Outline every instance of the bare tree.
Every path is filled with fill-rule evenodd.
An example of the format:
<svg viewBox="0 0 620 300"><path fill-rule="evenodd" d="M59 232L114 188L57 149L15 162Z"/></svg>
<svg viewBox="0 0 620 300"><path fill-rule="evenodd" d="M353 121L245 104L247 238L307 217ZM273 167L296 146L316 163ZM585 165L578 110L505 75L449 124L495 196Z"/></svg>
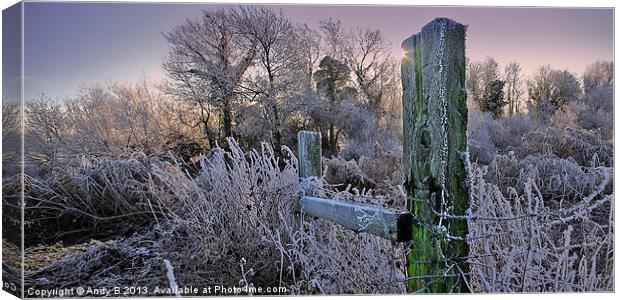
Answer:
<svg viewBox="0 0 620 300"><path fill-rule="evenodd" d="M341 23L332 19L322 19L321 28L327 44L326 51L327 55L348 65L352 71L351 81L359 92L359 96L352 100L363 106L358 108L363 110L365 116L371 118L370 123L374 124L367 137L366 143L381 142L388 142L394 135L393 127L394 113L400 112L400 96L401 89L398 63L390 54L390 45L381 31L367 28L357 28L347 31L343 30ZM376 139L379 135L383 138Z"/></svg>
<svg viewBox="0 0 620 300"><path fill-rule="evenodd" d="M322 40L320 34L314 30L308 27L306 23L301 25L298 25L296 29L298 37L298 45L300 46L306 68L306 74L308 81L308 88L312 87L312 76L318 64L319 60L321 56L321 50Z"/></svg>
<svg viewBox="0 0 620 300"><path fill-rule="evenodd" d="M177 92L196 104L199 112L199 120L212 143L214 133L209 128L212 108L216 108L222 115L222 124L224 137L219 137L223 143L225 137L234 136L233 117L234 103L240 90L240 86L243 76L251 65L257 53L255 40L250 41L241 33L233 15L236 11L220 9L215 11L205 10L201 18L197 20L188 20L185 24L178 26L164 35L170 46L169 54L163 65Z"/></svg>
<svg viewBox="0 0 620 300"><path fill-rule="evenodd" d="M521 67L519 63L515 62L511 62L506 65L504 70L505 92L505 98L508 104L508 111L509 115L519 112L520 106L520 101L522 97L523 93L523 80L521 72Z"/></svg>
<svg viewBox="0 0 620 300"><path fill-rule="evenodd" d="M319 21L321 31L324 37L325 43L325 55L337 60L344 61L346 57L347 42L349 41L349 36L343 29L341 21L330 18L324 18Z"/></svg>
<svg viewBox="0 0 620 300"><path fill-rule="evenodd" d="M378 119L383 115L382 109L385 105L386 95L390 89L398 88L396 74L393 72L395 63L389 53L390 45L386 42L385 38L379 30L362 29L356 28L350 36L352 40L347 44L347 63L351 68L354 75L355 82L366 99L370 108L376 114Z"/></svg>
<svg viewBox="0 0 620 300"><path fill-rule="evenodd" d="M25 142L33 146L25 148L25 158L29 161L35 161L34 165L45 165L52 164L60 160L59 154L68 141L68 125L66 121L67 116L61 105L42 94L39 98L26 104L25 111L25 127L24 136Z"/></svg>
<svg viewBox="0 0 620 300"><path fill-rule="evenodd" d="M482 95L481 78L481 63L476 61L472 62L468 61L467 65L466 80L466 87L468 95L468 101L472 104L477 104L479 102Z"/></svg>

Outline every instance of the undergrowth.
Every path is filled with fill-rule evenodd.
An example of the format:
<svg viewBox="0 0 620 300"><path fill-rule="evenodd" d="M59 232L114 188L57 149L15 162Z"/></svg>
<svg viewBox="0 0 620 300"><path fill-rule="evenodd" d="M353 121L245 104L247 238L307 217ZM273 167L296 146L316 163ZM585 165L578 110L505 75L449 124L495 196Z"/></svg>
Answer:
<svg viewBox="0 0 620 300"><path fill-rule="evenodd" d="M292 294L340 294L403 293L405 289L404 246L364 233L357 234L328 221L303 215L298 206L299 197L304 194L403 209L406 198L400 183L398 152L372 158L347 161L337 158L325 160L326 171L323 177L300 180L297 174L297 160L288 148L283 149L284 157L278 157L267 143L245 154L232 138L228 150L217 148L194 159L195 168L190 172L180 160L151 157L138 152L123 158L81 158L66 168L54 170L44 178L27 177L26 202L33 241L42 237L35 232L70 234L82 229L78 236L94 239L75 252L64 252L46 265L35 265L26 272L27 286L43 289L88 285L100 287L128 286L167 287L173 283L179 286L195 285L254 286L284 287ZM563 158L551 153L530 155L522 159L513 153L495 157L489 165L473 164L469 178L472 214L468 217L471 273L469 279L474 292L608 291L613 289L613 169L595 161L584 167L571 158ZM60 235L50 235L48 242L60 239ZM375 184L369 185L349 178L366 180Z"/></svg>

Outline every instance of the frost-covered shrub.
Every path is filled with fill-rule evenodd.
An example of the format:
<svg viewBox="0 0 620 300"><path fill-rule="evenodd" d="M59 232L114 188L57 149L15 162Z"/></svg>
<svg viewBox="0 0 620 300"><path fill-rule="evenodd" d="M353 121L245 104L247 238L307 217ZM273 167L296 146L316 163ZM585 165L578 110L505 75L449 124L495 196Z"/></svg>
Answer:
<svg viewBox="0 0 620 300"><path fill-rule="evenodd" d="M562 132L570 128L579 128L578 117L574 110L570 105L566 105L556 111L551 117L549 122L549 126L558 129Z"/></svg>
<svg viewBox="0 0 620 300"><path fill-rule="evenodd" d="M357 161L353 159L347 160L342 157L323 158L324 174L324 178L327 183L337 185L343 188L348 185L360 189L390 188L402 184L404 177L402 170L402 150L398 149L385 151L379 143L374 143L371 156L361 156Z"/></svg>
<svg viewBox="0 0 620 300"><path fill-rule="evenodd" d="M339 156L346 160L357 160L361 158L359 157L372 155L372 147L368 143L368 139L361 140L350 138L351 139L346 139L345 143L346 147L340 151Z"/></svg>
<svg viewBox="0 0 620 300"><path fill-rule="evenodd" d="M20 109L20 105L13 103L8 103L4 100L2 103L2 140L6 142L3 143L3 156L7 152L15 152L20 149L16 149L19 144L17 143L21 133L21 118L22 110Z"/></svg>
<svg viewBox="0 0 620 300"><path fill-rule="evenodd" d="M28 102L24 109L25 130L24 135L27 167L30 174L45 172L62 165L81 155L92 155L113 157L134 152L143 152L149 154L160 154L167 150L164 146L174 143L173 137L181 135L195 140L199 135L195 126L188 125L185 120L189 111L185 111L173 105L171 101L149 84L131 85L111 83L105 86L96 85L83 87L78 95L60 102L43 97L35 101Z"/></svg>
<svg viewBox="0 0 620 300"><path fill-rule="evenodd" d="M357 162L352 159L348 161L340 157L334 157L332 158L327 158L323 159L324 171L324 178L327 183L331 184L338 185L342 188L346 188L349 185L359 189L373 189L377 187L377 182L367 176L360 168Z"/></svg>
<svg viewBox="0 0 620 300"><path fill-rule="evenodd" d="M373 155L369 157L362 156L358 162L360 169L364 174L376 182L387 182L392 186L396 186L403 183L404 179L402 160L402 148L393 150L384 150L380 143L375 143L374 146Z"/></svg>
<svg viewBox="0 0 620 300"><path fill-rule="evenodd" d="M169 197L169 192L158 189L158 183L153 172L154 166L164 164L161 160L148 157L142 153L135 153L126 158L112 159L108 158L90 159L85 158L79 159L62 168L56 168L44 178L37 178L26 175L25 186L26 241L28 244L53 240L79 241L84 238L102 238L132 233L161 219L165 219L171 207L176 205L176 200Z"/></svg>
<svg viewBox="0 0 620 300"><path fill-rule="evenodd" d="M165 152L161 157L166 160L172 161L176 161L184 165L188 171L194 174L198 171L199 165L197 162L198 157L208 151L204 143L201 142L183 135L175 135L162 147Z"/></svg>
<svg viewBox="0 0 620 300"><path fill-rule="evenodd" d="M605 85L601 87L592 87L578 100L571 103L572 109L577 113L579 125L584 129L593 130L599 130L603 139L608 140L613 137L613 110L613 87Z"/></svg>
<svg viewBox="0 0 620 300"><path fill-rule="evenodd" d="M337 155L347 160L359 160L363 157L370 157L381 156L383 151L400 151L402 144L402 137L394 135L394 133L377 128L365 128L352 137L347 137L344 142L344 149ZM380 149L380 153L376 151Z"/></svg>
<svg viewBox="0 0 620 300"><path fill-rule="evenodd" d="M359 107L352 104L349 104L342 108L343 128L345 134L344 147L338 155L348 160L354 159L356 160L363 156L371 156L373 153L373 143L378 140L378 132L377 123L373 115Z"/></svg>
<svg viewBox="0 0 620 300"><path fill-rule="evenodd" d="M554 127L547 127L530 133L524 136L522 146L515 151L519 157L525 157L532 154L553 154L561 158L572 158L581 166L613 166L613 147L601 138L600 134L595 131L591 131L571 128L562 129Z"/></svg>
<svg viewBox="0 0 620 300"><path fill-rule="evenodd" d="M497 125L491 113L485 112L481 112L477 109L473 109L468 112L468 125L467 132L468 148L471 156L470 157L472 161L477 161L481 163L489 163L493 158L496 152L496 149L493 140L492 133L492 129Z"/></svg>
<svg viewBox="0 0 620 300"><path fill-rule="evenodd" d="M501 187L486 181L486 168L475 168L471 174L470 189L472 215L469 224L469 233L471 282L475 292L560 292L583 291L612 291L614 285L613 206L614 194L604 187L611 183L609 173L595 187L581 190L586 194L579 193L566 184L564 190L558 189L553 201L549 201L550 182L565 180L556 176L543 178L552 174L540 174L536 177L528 177L521 181L513 178L506 182L499 182ZM573 199L558 206L557 200L567 196ZM536 181L540 181L547 186L539 188ZM542 164L541 169L549 168L551 164ZM500 171L490 167L488 173Z"/></svg>
<svg viewBox="0 0 620 300"><path fill-rule="evenodd" d="M518 113L513 115L508 116L498 119L496 119L494 123L487 123L490 125L495 125L488 129L491 133L491 137L494 147L503 153L514 150L521 146L522 140L524 136L533 130L533 126L531 121L524 113Z"/></svg>
<svg viewBox="0 0 620 300"><path fill-rule="evenodd" d="M610 168L602 167L583 167L576 163L572 158L564 159L551 154L536 154L521 158L516 157L513 153L506 155L498 155L488 166L488 170L485 176L486 181L495 185L507 196L513 190L522 195L527 182L531 181L537 186L548 205L561 206L566 203L573 204L583 199L584 195L588 195L600 189L607 194L612 192L613 173Z"/></svg>
<svg viewBox="0 0 620 300"><path fill-rule="evenodd" d="M173 267L175 281L180 286L190 285L201 286L220 284L226 286L239 286L242 278L244 283L256 286L284 286L293 294L404 293L403 254L402 249L381 238L344 229L329 221L316 220L299 213L300 182L297 173L297 162L293 155L285 149L286 157L276 157L270 147L264 144L260 150L244 153L234 140L229 140L230 150L215 149L210 155L200 157L200 173L195 177L188 176L180 165L163 161L143 161L134 168L149 175L149 185L145 186L127 181L126 185L116 183L122 201L133 193L152 192L160 197L160 203L169 203L168 209L152 228L128 238L90 245L84 252L67 257L27 275L26 283L39 289L69 285L77 281L84 285L107 287L136 285L164 287L168 285L166 259ZM388 199L398 198L400 203L405 202L402 195L372 197L355 189L336 192L321 180L307 181L303 182L306 192L315 195L364 202L371 198L373 204L386 205Z"/></svg>
<svg viewBox="0 0 620 300"><path fill-rule="evenodd" d="M268 119L264 117L264 113L262 108L257 106L242 106L237 110L235 117L238 123L236 133L240 143L248 148L260 148L261 141L267 141L271 138L269 129L271 125Z"/></svg>
<svg viewBox="0 0 620 300"><path fill-rule="evenodd" d="M520 113L495 119L489 112L481 112L476 108L469 110L468 117L468 146L470 151L471 159L478 162L488 164L497 153L506 153L510 151L514 151L522 146L523 137L535 129L534 125L530 119L526 114Z"/></svg>
<svg viewBox="0 0 620 300"><path fill-rule="evenodd" d="M402 147L402 135L393 129L394 124L386 124L386 119L379 119L373 114L372 110L363 105L347 104L341 110L339 118L342 118L342 126L344 135L343 148L338 155L347 160L353 159L358 160L363 156L370 157L380 154L375 152L376 149L391 151ZM376 143L380 145L380 148L375 147Z"/></svg>

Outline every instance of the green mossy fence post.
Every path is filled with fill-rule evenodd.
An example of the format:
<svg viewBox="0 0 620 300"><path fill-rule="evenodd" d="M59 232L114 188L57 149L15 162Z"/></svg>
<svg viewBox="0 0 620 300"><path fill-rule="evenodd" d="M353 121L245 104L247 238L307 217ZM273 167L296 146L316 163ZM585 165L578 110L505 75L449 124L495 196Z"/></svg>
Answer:
<svg viewBox="0 0 620 300"><path fill-rule="evenodd" d="M298 146L299 178L313 177L321 177L322 173L321 162L321 135L319 132L305 131L300 131L298 134Z"/></svg>
<svg viewBox="0 0 620 300"><path fill-rule="evenodd" d="M469 271L466 260L469 250L464 238L468 231L466 220L453 216L465 216L469 207L469 198L466 184L466 135L467 115L465 81L465 26L447 18L437 18L423 27L420 33L414 35L404 41L402 46L405 51L401 66L403 94L403 112L404 132L403 137L405 185L408 196L408 208L420 225L413 225L411 246L407 254L408 293L436 293L469 292L466 277Z"/></svg>

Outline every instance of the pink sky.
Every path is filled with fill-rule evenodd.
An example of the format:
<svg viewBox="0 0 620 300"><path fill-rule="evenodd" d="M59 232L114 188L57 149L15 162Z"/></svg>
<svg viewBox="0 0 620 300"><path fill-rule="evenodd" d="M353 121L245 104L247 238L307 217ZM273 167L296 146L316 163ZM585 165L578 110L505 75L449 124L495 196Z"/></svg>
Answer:
<svg viewBox="0 0 620 300"><path fill-rule="evenodd" d="M202 4L96 3L59 3L27 2L25 8L25 51L26 99L45 93L50 96L59 97L75 94L77 86L82 83L102 82L108 79L123 81L136 81L143 73L150 79L162 79L161 61L166 55L168 46L161 34L191 18L199 17L202 9L209 9L215 6ZM502 65L512 60L519 62L528 76L539 66L546 64L580 74L587 65L597 60L613 60L613 9L526 8L469 7L370 6L281 5L272 8L281 8L290 19L317 28L319 18L330 17L341 20L345 27L367 27L381 30L392 44L392 54L397 58L401 57L400 43L406 38L419 31L422 26L436 17L447 17L468 25L467 56L474 60L481 60L488 56L495 57Z"/></svg>

